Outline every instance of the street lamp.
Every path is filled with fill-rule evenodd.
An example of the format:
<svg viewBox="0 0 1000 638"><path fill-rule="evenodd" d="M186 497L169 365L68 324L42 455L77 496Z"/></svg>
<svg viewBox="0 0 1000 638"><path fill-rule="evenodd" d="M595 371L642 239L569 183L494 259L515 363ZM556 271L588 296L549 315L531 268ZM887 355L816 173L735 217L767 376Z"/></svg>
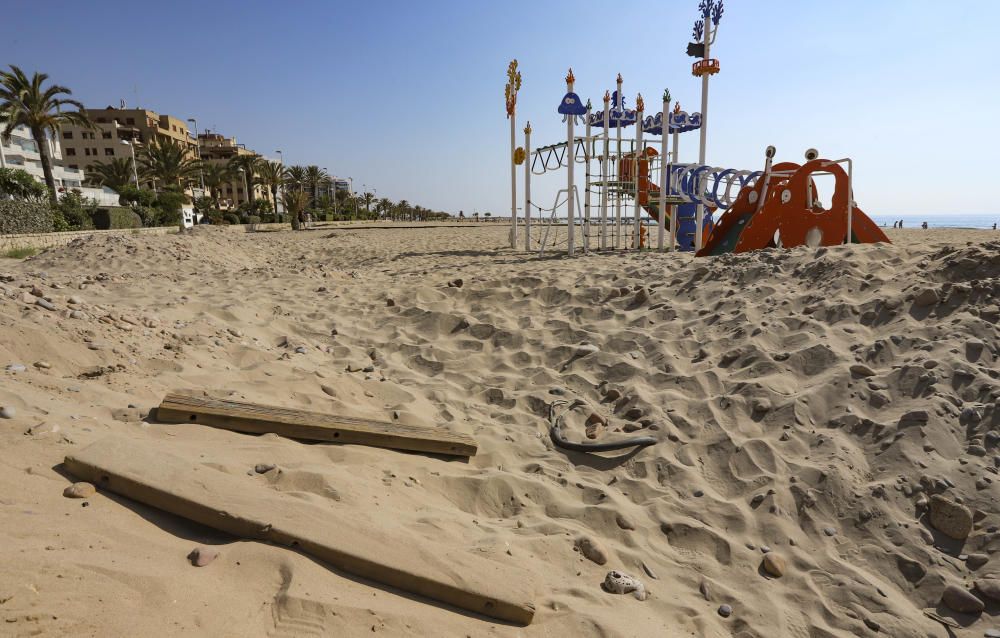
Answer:
<svg viewBox="0 0 1000 638"><path fill-rule="evenodd" d="M197 158L199 162L199 167L200 185L202 192L203 197L205 188L203 176L203 169L201 164L200 143L200 139L198 133L197 122L195 118L189 118L187 121L194 124L195 133L196 151Z"/></svg>
<svg viewBox="0 0 1000 638"><path fill-rule="evenodd" d="M350 184L350 195L354 202L354 214L351 220L356 220L358 211L357 206L357 200L354 195L353 184L353 177L348 177Z"/></svg>
<svg viewBox="0 0 1000 638"><path fill-rule="evenodd" d="M121 140L121 143L130 147L133 166L133 171L135 182L136 188L140 189L135 155L134 146L130 141L126 140Z"/></svg>
<svg viewBox="0 0 1000 638"><path fill-rule="evenodd" d="M249 190L246 171L241 166L238 170L242 177L244 184L245 191L244 195L249 203Z"/></svg>

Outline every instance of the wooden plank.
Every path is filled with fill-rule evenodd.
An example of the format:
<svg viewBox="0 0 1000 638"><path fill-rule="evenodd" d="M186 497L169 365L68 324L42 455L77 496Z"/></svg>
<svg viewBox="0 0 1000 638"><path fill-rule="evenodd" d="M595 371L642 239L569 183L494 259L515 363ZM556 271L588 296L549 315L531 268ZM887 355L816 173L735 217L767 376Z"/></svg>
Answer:
<svg viewBox="0 0 1000 638"><path fill-rule="evenodd" d="M468 457L477 454L477 444L471 437L444 429L435 429L361 418L333 415L288 408L198 396L191 393L174 392L167 394L157 410L157 419L164 422L191 422L240 432L260 434L273 433L290 438L371 446Z"/></svg>
<svg viewBox="0 0 1000 638"><path fill-rule="evenodd" d="M255 539L298 549L344 571L395 588L499 620L525 625L531 622L534 612L528 574L522 570L444 545L411 538L391 538L346 508L325 507L282 494L245 478L163 452L163 444L112 435L65 457L65 467L74 475L98 487L242 538ZM509 587L519 591L504 591Z"/></svg>

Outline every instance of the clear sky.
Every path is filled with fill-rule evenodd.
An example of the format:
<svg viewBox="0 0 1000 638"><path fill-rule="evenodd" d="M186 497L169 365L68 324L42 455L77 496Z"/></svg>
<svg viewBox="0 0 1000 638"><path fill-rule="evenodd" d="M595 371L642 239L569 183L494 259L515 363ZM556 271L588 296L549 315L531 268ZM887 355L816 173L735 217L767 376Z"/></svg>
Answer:
<svg viewBox="0 0 1000 638"><path fill-rule="evenodd" d="M518 107L518 138L525 119L532 121L534 146L565 138L565 128L555 110L565 90L563 78L570 65L577 76L577 92L596 105L621 71L629 106L641 90L651 111L667 86L687 111L698 111L701 89L684 52L697 11L697 1L577 2L326 2L190 1L154 2L4 0L0 63L46 72L91 108L126 102L182 118L197 117L200 127L231 135L266 156L283 149L286 163L316 164L378 190L378 195L448 211L509 213L509 127L504 114L503 91L507 61L518 57L524 79ZM800 160L806 147L817 147L825 158L854 157L857 201L868 213L996 212L996 164L1000 138L1000 1L728 0L713 55L721 60L722 72L711 80L707 161L721 167L760 168L767 144L778 147L778 159ZM697 134L681 136L681 161L697 159ZM538 203L551 206L551 180L537 183Z"/></svg>

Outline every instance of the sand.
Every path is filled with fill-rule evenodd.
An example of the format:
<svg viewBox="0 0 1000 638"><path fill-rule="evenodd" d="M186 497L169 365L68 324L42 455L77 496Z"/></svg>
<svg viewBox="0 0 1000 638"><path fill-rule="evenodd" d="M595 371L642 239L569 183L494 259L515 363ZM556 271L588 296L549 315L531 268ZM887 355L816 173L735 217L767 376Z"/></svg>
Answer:
<svg viewBox="0 0 1000 638"><path fill-rule="evenodd" d="M202 227L190 236L130 236L81 240L22 261L0 260L0 405L14 411L0 428L0 635L308 636L855 636L979 636L1000 625L996 600L981 615L955 614L939 603L945 588L1000 574L998 494L1000 235L989 231L889 230L894 244L774 251L714 258L628 253L541 259L505 248L506 227L471 224L463 228L354 228L243 234ZM526 628L490 621L350 577L287 548L236 539L102 491L84 500L62 496L74 480L61 465L64 456L110 434L129 436L328 511L330 527L346 518L416 547L433 542L527 571L535 591L536 619ZM480 454L467 461L351 445L304 444L272 435L252 436L191 424L165 425L146 415L168 391L182 388L263 403L445 428L475 437ZM548 405L576 398L588 405L567 415L566 436L583 441L590 413L608 419L593 440L654 435L659 443L636 452L576 453L555 448L548 435ZM932 493L963 501L976 521L965 541L953 541L932 526L923 503ZM641 581L646 599L601 588L611 570ZM217 559L196 568L186 556L197 546L220 552ZM581 545L605 557L603 566L582 555ZM35 304L34 285L55 310ZM928 610L961 626L948 630ZM763 565L764 547L778 556Z"/></svg>

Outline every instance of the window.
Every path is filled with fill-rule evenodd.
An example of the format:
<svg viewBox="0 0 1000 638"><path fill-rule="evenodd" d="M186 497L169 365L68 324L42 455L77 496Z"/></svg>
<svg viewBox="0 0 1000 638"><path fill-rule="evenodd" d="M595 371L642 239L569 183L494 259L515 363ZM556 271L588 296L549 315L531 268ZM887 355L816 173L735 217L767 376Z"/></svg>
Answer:
<svg viewBox="0 0 1000 638"><path fill-rule="evenodd" d="M129 125L134 125L135 123L135 122L134 118L126 118L126 124Z"/></svg>
<svg viewBox="0 0 1000 638"><path fill-rule="evenodd" d="M62 137L63 135L63 139L69 140L73 139L73 135L72 131L64 131Z"/></svg>
<svg viewBox="0 0 1000 638"><path fill-rule="evenodd" d="M92 152L90 153L94 156L97 156L98 154L97 148L92 148L91 150Z"/></svg>
<svg viewBox="0 0 1000 638"><path fill-rule="evenodd" d="M109 131L103 131L102 134L102 139L112 139L112 133Z"/></svg>
<svg viewBox="0 0 1000 638"><path fill-rule="evenodd" d="M64 153L68 156L76 156L76 149L74 148L66 148Z"/></svg>
<svg viewBox="0 0 1000 638"><path fill-rule="evenodd" d="M85 148L84 150L85 152L85 156L90 156L90 150L89 148Z"/></svg>
<svg viewBox="0 0 1000 638"><path fill-rule="evenodd" d="M104 151L105 156L114 156L114 148L105 148Z"/></svg>

